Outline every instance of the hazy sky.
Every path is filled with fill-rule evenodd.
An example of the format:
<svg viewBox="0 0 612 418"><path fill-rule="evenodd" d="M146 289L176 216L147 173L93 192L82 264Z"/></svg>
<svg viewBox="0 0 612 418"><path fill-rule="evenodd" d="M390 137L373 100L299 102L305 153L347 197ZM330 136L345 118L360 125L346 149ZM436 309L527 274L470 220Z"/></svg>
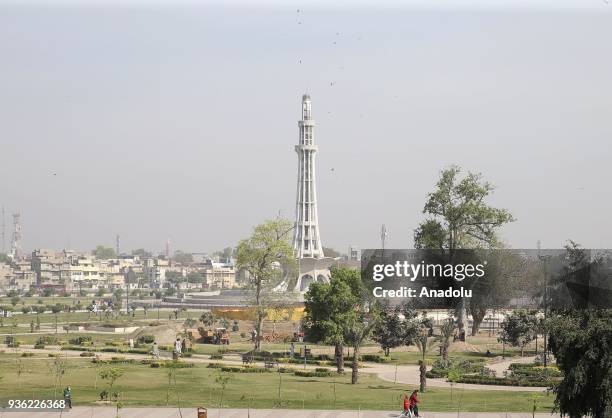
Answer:
<svg viewBox="0 0 612 418"><path fill-rule="evenodd" d="M324 6L306 2L266 2L266 7L241 6L239 2L172 6L139 0L128 6L110 5L84 6L75 1L53 6L33 2L20 6L0 1L0 204L5 205L8 247L12 211L21 211L25 247L92 249L97 244L114 245L115 234L121 234L122 250L143 247L160 252L169 238L173 250L214 251L249 235L252 226L279 213L293 220L296 188L297 158L293 148L297 141L301 94L307 91L312 97L316 127L319 215L323 245L345 251L350 243L366 248L379 246L380 224L387 224L390 247L412 247L413 228L423 219L422 207L442 168L452 163L482 174L498 187L490 203L510 210L518 220L501 232L511 247L534 247L539 238L544 247L560 247L569 237L588 247L612 247L612 6L602 1L537 1L496 2L486 10L483 1L467 1L447 11L448 1L437 1L435 10L424 9L422 0L402 8L390 0L375 8L362 1L352 9L347 1Z"/></svg>

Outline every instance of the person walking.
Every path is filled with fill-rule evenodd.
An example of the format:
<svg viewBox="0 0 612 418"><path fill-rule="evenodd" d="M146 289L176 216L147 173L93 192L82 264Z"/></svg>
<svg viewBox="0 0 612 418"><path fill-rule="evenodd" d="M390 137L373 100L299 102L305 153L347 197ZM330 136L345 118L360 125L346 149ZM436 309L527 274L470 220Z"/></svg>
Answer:
<svg viewBox="0 0 612 418"><path fill-rule="evenodd" d="M64 389L63 395L65 403L65 406L69 408L70 409L72 408L71 401L71 388L72 387L68 386Z"/></svg>
<svg viewBox="0 0 612 418"><path fill-rule="evenodd" d="M404 417L411 417L410 406L410 402L407 394L404 394L403 403L403 411L401 415L399 416Z"/></svg>
<svg viewBox="0 0 612 418"><path fill-rule="evenodd" d="M410 405L410 410L411 412L414 417L420 417L419 413L418 406L419 401L417 396L418 394L418 390L414 390L411 396L409 401Z"/></svg>

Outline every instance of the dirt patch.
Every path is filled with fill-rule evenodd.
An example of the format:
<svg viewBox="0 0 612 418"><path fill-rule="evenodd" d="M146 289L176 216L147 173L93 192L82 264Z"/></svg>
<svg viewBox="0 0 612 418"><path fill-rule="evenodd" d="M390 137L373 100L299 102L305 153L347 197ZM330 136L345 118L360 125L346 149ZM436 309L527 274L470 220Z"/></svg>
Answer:
<svg viewBox="0 0 612 418"><path fill-rule="evenodd" d="M472 352L477 353L481 352L481 349L477 346L466 342L456 341L458 342L451 343L451 344L448 350L450 352Z"/></svg>
<svg viewBox="0 0 612 418"><path fill-rule="evenodd" d="M143 327L136 331L131 334L128 338L132 338L135 340L139 337L143 335L153 335L159 345L172 345L176 339L177 335L179 335L182 331L179 325L174 323L170 324L155 326L147 326Z"/></svg>

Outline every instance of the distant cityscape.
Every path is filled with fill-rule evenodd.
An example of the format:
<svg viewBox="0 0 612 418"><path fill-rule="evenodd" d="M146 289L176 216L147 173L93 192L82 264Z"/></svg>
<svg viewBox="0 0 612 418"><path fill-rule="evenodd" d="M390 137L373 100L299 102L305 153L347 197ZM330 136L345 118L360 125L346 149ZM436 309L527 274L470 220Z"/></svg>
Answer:
<svg viewBox="0 0 612 418"><path fill-rule="evenodd" d="M147 289L164 290L164 296L173 296L184 292L215 291L243 288L249 280L245 272L237 269L233 248L229 247L212 254L182 252L170 253L170 241L166 242L164 254L155 255L143 249L134 250L128 254L120 252L120 235L116 236L115 248L99 246L92 251L37 249L25 255L22 246L22 226L20 213L13 213L10 253L0 253L0 292L28 292L32 290L72 294L103 291ZM361 256L360 249L350 245L346 255L322 246L318 221L315 168L315 156L318 150L314 140L314 122L310 95L304 94L301 101L301 118L298 122L299 138L295 150L298 155L298 179L293 242L294 253L299 265L297 279L290 289L291 278L286 278L278 290L305 292L313 281L329 281L331 266L345 264L355 267ZM2 245L5 245L6 231L5 216L2 208ZM381 237L383 248L386 231L384 224Z"/></svg>

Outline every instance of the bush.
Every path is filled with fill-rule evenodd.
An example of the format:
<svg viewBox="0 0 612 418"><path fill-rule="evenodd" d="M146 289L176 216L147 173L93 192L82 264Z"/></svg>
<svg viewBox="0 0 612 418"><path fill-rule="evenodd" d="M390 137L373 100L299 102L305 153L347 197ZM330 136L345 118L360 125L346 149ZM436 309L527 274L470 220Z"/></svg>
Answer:
<svg viewBox="0 0 612 418"><path fill-rule="evenodd" d="M34 355L34 353L27 352L23 352L25 353L22 353L21 357L33 357Z"/></svg>
<svg viewBox="0 0 612 418"><path fill-rule="evenodd" d="M135 354L148 354L149 352L149 350L147 349L139 348L135 348L133 349L129 349L124 352Z"/></svg>
<svg viewBox="0 0 612 418"><path fill-rule="evenodd" d="M332 372L328 370L324 371L316 371L316 368L315 371L296 370L294 373L295 376L304 377L329 377L334 376Z"/></svg>
<svg viewBox="0 0 612 418"><path fill-rule="evenodd" d="M479 376L465 375L467 376L462 376L456 381L459 383L480 384L493 385L514 386L535 387L548 387L556 385L558 383L552 380L542 381L532 381L524 379Z"/></svg>
<svg viewBox="0 0 612 418"><path fill-rule="evenodd" d="M85 343L92 343L93 340L91 336L80 336L69 340L69 343L75 345L82 345Z"/></svg>
<svg viewBox="0 0 612 418"><path fill-rule="evenodd" d="M213 360L219 360L223 359L223 355L218 353L214 353L210 355L210 359Z"/></svg>
<svg viewBox="0 0 612 418"><path fill-rule="evenodd" d="M386 363L391 362L390 358L383 357L379 355L371 354L364 354L361 356L361 360L365 362Z"/></svg>
<svg viewBox="0 0 612 418"><path fill-rule="evenodd" d="M212 367L215 368L220 368L222 372L239 373L267 373L273 371L265 368L257 367L245 366L245 367L221 365L221 367Z"/></svg>
<svg viewBox="0 0 612 418"><path fill-rule="evenodd" d="M84 357L94 357L95 355L96 354L92 352L88 352L86 351L79 354L81 355L79 356Z"/></svg>
<svg viewBox="0 0 612 418"><path fill-rule="evenodd" d="M45 348L45 344L43 342L39 341L37 341L34 346L34 349L43 349Z"/></svg>

